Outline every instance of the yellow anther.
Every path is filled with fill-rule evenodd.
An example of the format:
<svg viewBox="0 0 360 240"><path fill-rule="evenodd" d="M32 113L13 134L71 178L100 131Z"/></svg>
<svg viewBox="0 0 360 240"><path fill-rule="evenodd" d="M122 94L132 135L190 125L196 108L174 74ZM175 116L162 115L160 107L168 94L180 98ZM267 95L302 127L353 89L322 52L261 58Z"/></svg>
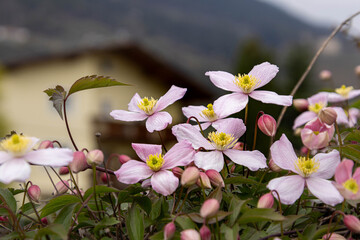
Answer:
<svg viewBox="0 0 360 240"><path fill-rule="evenodd" d="M159 171L163 165L164 164L164 160L161 154L156 154L154 155L149 155L146 161L147 164L151 170L155 171Z"/></svg>
<svg viewBox="0 0 360 240"><path fill-rule="evenodd" d="M217 120L217 116L213 109L213 105L212 104L208 104L206 109L202 110L203 111L199 114L202 116L206 118L210 121L212 121Z"/></svg>
<svg viewBox="0 0 360 240"><path fill-rule="evenodd" d="M155 107L157 102L157 100L151 97L151 99L144 97L138 104L137 106L142 110L148 115L149 115L153 114L156 109Z"/></svg>
<svg viewBox="0 0 360 240"><path fill-rule="evenodd" d="M255 87L259 85L260 81L253 76L244 74L242 75L238 74L238 76L236 76L234 81L237 86L242 89L244 93L251 93L254 89Z"/></svg>
<svg viewBox="0 0 360 240"><path fill-rule="evenodd" d="M320 166L320 163L315 160L314 158L300 157L299 157L295 163L295 169L298 170L303 177L307 177L311 175L313 173L317 172Z"/></svg>
<svg viewBox="0 0 360 240"><path fill-rule="evenodd" d="M325 107L325 104L321 102L317 103L316 103L312 105L309 105L308 109L310 110L308 111L311 111L317 114L318 114L323 107Z"/></svg>
<svg viewBox="0 0 360 240"><path fill-rule="evenodd" d="M355 179L351 178L350 179L343 183L343 186L348 190L355 194L358 192L359 188L359 187Z"/></svg>
<svg viewBox="0 0 360 240"><path fill-rule="evenodd" d="M21 156L25 154L29 149L29 144L31 143L31 139L22 135L14 134L13 135L5 139L0 142L0 145L3 150L11 153L15 156Z"/></svg>
<svg viewBox="0 0 360 240"><path fill-rule="evenodd" d="M217 133L215 132L211 132L208 134L208 138L215 148L219 150L223 150L231 148L234 146L237 140L237 139L234 138L233 135L224 133L222 132Z"/></svg>
<svg viewBox="0 0 360 240"><path fill-rule="evenodd" d="M342 96L342 97L347 98L350 91L351 92L354 88L351 86L347 87L344 85L342 85L341 88L339 88L335 89L335 92Z"/></svg>

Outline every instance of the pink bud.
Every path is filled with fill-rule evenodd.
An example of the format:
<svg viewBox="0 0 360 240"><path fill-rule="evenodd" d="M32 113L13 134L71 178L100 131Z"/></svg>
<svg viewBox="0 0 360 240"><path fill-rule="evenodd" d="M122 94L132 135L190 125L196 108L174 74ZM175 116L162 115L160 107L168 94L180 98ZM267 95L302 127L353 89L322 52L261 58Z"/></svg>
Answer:
<svg viewBox="0 0 360 240"><path fill-rule="evenodd" d="M360 220L356 217L352 215L345 215L343 221L346 227L351 231L356 233L360 233Z"/></svg>
<svg viewBox="0 0 360 240"><path fill-rule="evenodd" d="M53 142L48 140L43 140L45 141L42 141L39 145L38 149L42 149L53 148Z"/></svg>
<svg viewBox="0 0 360 240"><path fill-rule="evenodd" d="M181 234L181 240L201 240L200 234L197 231L193 229L185 229L187 230L183 230L180 234Z"/></svg>
<svg viewBox="0 0 360 240"><path fill-rule="evenodd" d="M308 110L308 108L309 104L307 99L294 99L293 101L293 105L297 111L303 112L304 111Z"/></svg>
<svg viewBox="0 0 360 240"><path fill-rule="evenodd" d="M237 165L233 164L230 170L230 172L231 174L235 172L236 166Z"/></svg>
<svg viewBox="0 0 360 240"><path fill-rule="evenodd" d="M244 146L244 143L242 142L237 142L233 147L232 149L241 150L243 150Z"/></svg>
<svg viewBox="0 0 360 240"><path fill-rule="evenodd" d="M197 181L199 177L200 173L197 167L189 167L185 169L181 177L181 183L184 187L188 187L195 184Z"/></svg>
<svg viewBox="0 0 360 240"><path fill-rule="evenodd" d="M330 107L326 107L326 108L321 109L319 113L319 119L322 120L320 121L329 125L331 125L335 123L337 118L337 114L335 110L334 109Z"/></svg>
<svg viewBox="0 0 360 240"><path fill-rule="evenodd" d="M53 194L62 194L67 192L69 186L69 182L66 180L62 180L64 181L58 181L60 182L56 183L55 188L56 186L57 191L55 190Z"/></svg>
<svg viewBox="0 0 360 240"><path fill-rule="evenodd" d="M173 237L176 230L176 226L175 226L174 222L169 222L169 223L165 225L164 230L164 239L167 240L172 238Z"/></svg>
<svg viewBox="0 0 360 240"><path fill-rule="evenodd" d="M274 172L279 172L283 170L272 160L274 159L270 159L269 163L268 165L270 169Z"/></svg>
<svg viewBox="0 0 360 240"><path fill-rule="evenodd" d="M331 71L327 70L322 70L319 75L319 78L324 81L330 80L332 78L332 74Z"/></svg>
<svg viewBox="0 0 360 240"><path fill-rule="evenodd" d="M325 234L322 238L322 239L331 240L346 240L346 238L338 234L334 233L327 233L329 234ZM329 237L330 235L330 239Z"/></svg>
<svg viewBox="0 0 360 240"><path fill-rule="evenodd" d="M199 187L202 187L207 189L211 189L212 187L211 188L211 183L209 178L204 172L200 172L199 178L198 179L196 183Z"/></svg>
<svg viewBox="0 0 360 240"><path fill-rule="evenodd" d="M201 240L211 240L211 232L209 228L205 225L203 225L200 229L199 233L200 231Z"/></svg>
<svg viewBox="0 0 360 240"><path fill-rule="evenodd" d="M3 222L7 222L8 221L8 217L4 216L6 217L3 216L0 216L0 221Z"/></svg>
<svg viewBox="0 0 360 240"><path fill-rule="evenodd" d="M225 187L225 185L223 179L220 174L220 173L213 169L210 169L205 172L208 177L209 177L211 184L215 187L222 186L220 187Z"/></svg>
<svg viewBox="0 0 360 240"><path fill-rule="evenodd" d="M63 166L65 167L60 167L59 172L60 175L64 175L69 173L69 171L68 167Z"/></svg>
<svg viewBox="0 0 360 240"><path fill-rule="evenodd" d="M103 183L107 183L108 182L108 178L106 173L104 172L102 172L100 176L100 178Z"/></svg>
<svg viewBox="0 0 360 240"><path fill-rule="evenodd" d="M310 150L306 147L304 146L302 147L301 147L300 151L302 155L307 155L307 154L309 151Z"/></svg>
<svg viewBox="0 0 360 240"><path fill-rule="evenodd" d="M28 189L28 194L31 199L32 201L33 199L33 201L38 203L41 195L41 190L38 185L31 185Z"/></svg>
<svg viewBox="0 0 360 240"><path fill-rule="evenodd" d="M270 136L274 136L276 133L276 123L275 119L271 116L267 114L262 114L264 115L260 116L257 123L259 128L265 135Z"/></svg>
<svg viewBox="0 0 360 240"><path fill-rule="evenodd" d="M102 151L97 149L96 149L87 153L86 158L88 164L91 165L98 165L102 164L104 160L104 156Z"/></svg>
<svg viewBox="0 0 360 240"><path fill-rule="evenodd" d="M329 126L323 123L317 118L316 119L309 121L304 127L301 131L301 138L303 143L308 149L313 150L320 149L326 147L332 138L335 130L333 125Z"/></svg>
<svg viewBox="0 0 360 240"><path fill-rule="evenodd" d="M81 151L75 151L73 155L73 159L71 163L69 165L70 169L75 173L77 173L81 171L83 171L87 169L89 165L88 166L87 160L85 154Z"/></svg>
<svg viewBox="0 0 360 240"><path fill-rule="evenodd" d="M121 164L123 164L129 161L130 160L132 159L127 155L123 154L121 155L119 155L119 160Z"/></svg>
<svg viewBox="0 0 360 240"><path fill-rule="evenodd" d="M80 189L80 193L83 197L85 192L82 190L82 189ZM78 192L75 188L73 191L75 195L78 195Z"/></svg>
<svg viewBox="0 0 360 240"><path fill-rule="evenodd" d="M257 208L272 208L274 203L274 199L272 194L271 193L267 193L260 197L260 198L257 204Z"/></svg>
<svg viewBox="0 0 360 240"><path fill-rule="evenodd" d="M48 225L48 221L46 217L42 218L41 217L41 221L44 225Z"/></svg>
<svg viewBox="0 0 360 240"><path fill-rule="evenodd" d="M174 167L172 170L173 173L176 177L180 179L184 171L182 168L178 167Z"/></svg>
<svg viewBox="0 0 360 240"><path fill-rule="evenodd" d="M355 67L355 73L359 78L360 76L360 65L359 65Z"/></svg>
<svg viewBox="0 0 360 240"><path fill-rule="evenodd" d="M205 218L209 218L215 216L218 211L220 207L219 201L213 198L205 201L201 207L200 212L201 217Z"/></svg>

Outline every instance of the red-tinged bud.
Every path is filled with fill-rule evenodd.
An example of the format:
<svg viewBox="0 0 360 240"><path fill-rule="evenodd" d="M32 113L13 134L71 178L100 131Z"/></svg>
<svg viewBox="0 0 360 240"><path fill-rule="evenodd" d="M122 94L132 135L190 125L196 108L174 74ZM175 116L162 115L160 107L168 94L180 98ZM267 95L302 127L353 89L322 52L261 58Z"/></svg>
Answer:
<svg viewBox="0 0 360 240"><path fill-rule="evenodd" d="M211 232L209 228L205 225L204 225L200 228L199 233L200 231L201 240L211 240Z"/></svg>
<svg viewBox="0 0 360 240"><path fill-rule="evenodd" d="M230 170L230 173L234 173L236 168L236 166L237 165L233 164Z"/></svg>
<svg viewBox="0 0 360 240"><path fill-rule="evenodd" d="M279 172L283 170L272 160L274 159L270 159L269 163L268 165L270 169L274 172Z"/></svg>
<svg viewBox="0 0 360 240"><path fill-rule="evenodd" d="M335 123L337 118L337 114L335 110L334 109L330 107L326 107L326 108L321 109L319 113L319 117L320 121L329 125L331 125Z"/></svg>
<svg viewBox="0 0 360 240"><path fill-rule="evenodd" d="M271 193L267 193L260 197L260 198L257 204L257 208L272 208L274 203L274 198L272 194Z"/></svg>
<svg viewBox="0 0 360 240"><path fill-rule="evenodd" d="M107 183L108 182L108 178L106 173L104 172L102 172L100 176L100 178L103 183Z"/></svg>
<svg viewBox="0 0 360 240"><path fill-rule="evenodd" d="M28 189L28 194L32 201L36 202L38 203L40 199L41 194L41 190L38 185L31 185Z"/></svg>
<svg viewBox="0 0 360 240"><path fill-rule="evenodd" d="M242 142L237 142L233 147L232 149L241 150L243 150L244 146L244 143Z"/></svg>
<svg viewBox="0 0 360 240"><path fill-rule="evenodd" d="M180 234L181 240L201 240L200 234L195 230L193 229L187 229L183 231Z"/></svg>
<svg viewBox="0 0 360 240"><path fill-rule="evenodd" d="M293 105L297 111L303 112L304 111L308 110L308 106L309 106L308 100L304 99L294 99L293 101Z"/></svg>
<svg viewBox="0 0 360 240"><path fill-rule="evenodd" d="M182 168L178 167L174 167L172 170L173 174L178 178L181 179L181 177L184 171Z"/></svg>
<svg viewBox="0 0 360 240"><path fill-rule="evenodd" d="M275 119L271 116L267 114L264 114L260 116L257 123L259 128L265 135L273 137L276 133L276 123Z"/></svg>
<svg viewBox="0 0 360 240"><path fill-rule="evenodd" d="M351 231L356 233L360 233L360 220L356 217L352 215L345 215L343 221L346 227Z"/></svg>
<svg viewBox="0 0 360 240"><path fill-rule="evenodd" d="M219 201L213 198L211 199L207 199L203 204L201 207L200 212L201 217L205 218L209 218L215 216L218 211L220 207Z"/></svg>
<svg viewBox="0 0 360 240"><path fill-rule="evenodd" d="M6 217L2 216L0 216L0 222L7 222L8 221L8 217L4 216Z"/></svg>
<svg viewBox="0 0 360 240"><path fill-rule="evenodd" d="M130 160L132 159L127 155L123 154L121 155L119 155L119 160L121 164L123 164L129 161Z"/></svg>
<svg viewBox="0 0 360 240"><path fill-rule="evenodd" d="M307 147L303 146L303 148L302 146L300 150L301 154L302 155L308 155L306 154L310 151L309 150Z"/></svg>
<svg viewBox="0 0 360 240"><path fill-rule="evenodd" d="M346 240L346 238L338 234L334 233L327 233L329 234L325 234L322 238L322 239L331 240Z"/></svg>
<svg viewBox="0 0 360 240"><path fill-rule="evenodd" d="M199 177L200 173L197 167L189 167L185 169L181 177L181 183L184 187L188 187L195 184L197 181Z"/></svg>
<svg viewBox="0 0 360 240"><path fill-rule="evenodd" d="M42 149L53 148L53 142L48 140L45 140L43 141L39 144L38 149Z"/></svg>
<svg viewBox="0 0 360 240"><path fill-rule="evenodd" d="M165 225L164 230L164 240L166 240L171 239L174 235L176 230L176 226L175 226L174 222L169 222L169 223Z"/></svg>
<svg viewBox="0 0 360 240"><path fill-rule="evenodd" d="M59 175L64 175L69 173L69 171L68 167L63 166L65 167L60 167L59 171Z"/></svg>
<svg viewBox="0 0 360 240"><path fill-rule="evenodd" d="M355 67L355 73L359 78L360 76L360 65L359 65Z"/></svg>
<svg viewBox="0 0 360 240"><path fill-rule="evenodd" d="M44 225L48 225L48 221L46 217L42 218L41 217L41 221Z"/></svg>
<svg viewBox="0 0 360 240"><path fill-rule="evenodd" d="M212 188L211 185L210 179L208 177L204 172L200 172L199 178L198 179L196 183L199 187L204 187L202 188L210 189Z"/></svg>
<svg viewBox="0 0 360 240"><path fill-rule="evenodd" d="M87 160L85 154L81 151L75 151L73 155L73 160L69 165L70 169L75 173L79 173L77 172L83 171L87 169L89 165L88 166Z"/></svg>
<svg viewBox="0 0 360 240"><path fill-rule="evenodd" d="M55 195L58 194L62 194L67 192L68 191L69 183L67 180L62 180L64 181L58 181L60 182L56 183L55 188L56 186L57 191L55 190L53 194Z"/></svg>
<svg viewBox="0 0 360 240"><path fill-rule="evenodd" d="M97 149L96 149L87 153L86 158L87 162L90 166L94 164L95 165L100 165L102 164L104 160L104 156L102 151Z"/></svg>
<svg viewBox="0 0 360 240"><path fill-rule="evenodd" d="M319 78L324 81L327 81L331 79L332 78L332 74L331 71L327 70L322 70L319 75Z"/></svg>
<svg viewBox="0 0 360 240"><path fill-rule="evenodd" d="M209 177L211 184L215 187L222 186L220 187L225 187L224 181L220 174L220 173L213 169L210 169L205 172L208 177Z"/></svg>

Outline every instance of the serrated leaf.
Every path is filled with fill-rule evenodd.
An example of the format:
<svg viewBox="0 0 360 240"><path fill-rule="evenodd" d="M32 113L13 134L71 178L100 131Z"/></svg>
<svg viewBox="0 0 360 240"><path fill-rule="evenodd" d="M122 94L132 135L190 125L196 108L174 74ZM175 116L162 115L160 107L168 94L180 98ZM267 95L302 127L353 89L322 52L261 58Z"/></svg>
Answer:
<svg viewBox="0 0 360 240"><path fill-rule="evenodd" d="M240 217L238 220L238 223L241 224L253 223L267 220L270 221L281 221L286 220L284 216L274 211L274 209L259 208L255 208L253 209L249 209L244 212Z"/></svg>
<svg viewBox="0 0 360 240"><path fill-rule="evenodd" d="M94 232L97 233L102 229L105 227L112 226L117 224L120 223L115 217L106 217L102 219L101 220L101 221L97 223L95 229L94 227Z"/></svg>
<svg viewBox="0 0 360 240"><path fill-rule="evenodd" d="M150 214L150 216L151 220L155 220L156 219L160 216L161 212L161 209L163 200L164 199L160 198L158 199L152 204L152 208Z"/></svg>
<svg viewBox="0 0 360 240"><path fill-rule="evenodd" d="M229 222L230 226L233 226L235 223L237 219L244 204L245 204L249 201L247 200L241 200L234 196L231 200L230 202L229 211L232 212L232 213L229 218Z"/></svg>
<svg viewBox="0 0 360 240"><path fill-rule="evenodd" d="M129 212L129 214L126 220L126 226L129 238L131 239L129 240L143 240L144 232L144 220L139 207L135 204L134 203Z"/></svg>
<svg viewBox="0 0 360 240"><path fill-rule="evenodd" d="M65 229L69 229L71 225L72 217L72 216L74 212L75 206L77 204L72 204L67 206L62 209L61 210L54 221L54 223L59 224L63 224L65 228Z"/></svg>
<svg viewBox="0 0 360 240"><path fill-rule="evenodd" d="M148 197L144 196L136 196L135 198L134 196L134 201L149 215L151 211L152 205L151 201Z"/></svg>
<svg viewBox="0 0 360 240"><path fill-rule="evenodd" d="M62 112L64 100L66 96L66 92L62 86L58 85L54 88L50 88L43 91L49 96L49 100L53 102L53 106L56 110L62 119L63 119L63 114Z"/></svg>
<svg viewBox="0 0 360 240"><path fill-rule="evenodd" d="M115 192L120 192L120 190L115 188L105 186L101 185L96 185L95 189L96 193L97 194L101 194ZM94 188L92 187L88 189L85 193L83 198L86 199L94 192Z"/></svg>
<svg viewBox="0 0 360 240"><path fill-rule="evenodd" d="M178 216L175 221L177 223L178 223L183 230L188 229L194 229L196 228L196 224L192 221L190 217L186 216L182 215L184 216Z"/></svg>
<svg viewBox="0 0 360 240"><path fill-rule="evenodd" d="M72 204L76 203L80 203L80 199L78 197L71 195L63 195L52 199L42 208L40 216L42 218L57 211L66 206Z"/></svg>
<svg viewBox="0 0 360 240"><path fill-rule="evenodd" d="M254 180L247 178L246 178L242 176L237 176L235 177L231 177L224 180L225 184L247 184L258 185L259 183Z"/></svg>
<svg viewBox="0 0 360 240"><path fill-rule="evenodd" d="M344 141L355 141L359 143L360 143L360 130L354 130L348 134L345 138Z"/></svg>
<svg viewBox="0 0 360 240"><path fill-rule="evenodd" d="M17 206L16 201L13 195L8 189L4 189L0 188L0 195L4 198L5 202L5 203L12 211L12 212L16 213ZM7 216L8 212L5 209L1 208L0 210L0 214L6 214Z"/></svg>
<svg viewBox="0 0 360 240"><path fill-rule="evenodd" d="M90 76L86 76L79 79L72 85L70 89L67 97L76 92L77 92L89 89L107 87L114 86L129 85L120 82L107 76L102 76L92 75Z"/></svg>
<svg viewBox="0 0 360 240"><path fill-rule="evenodd" d="M346 144L341 147L342 155L342 157L348 158L357 162L360 163L360 145L358 144ZM340 151L340 147L339 147L334 148Z"/></svg>

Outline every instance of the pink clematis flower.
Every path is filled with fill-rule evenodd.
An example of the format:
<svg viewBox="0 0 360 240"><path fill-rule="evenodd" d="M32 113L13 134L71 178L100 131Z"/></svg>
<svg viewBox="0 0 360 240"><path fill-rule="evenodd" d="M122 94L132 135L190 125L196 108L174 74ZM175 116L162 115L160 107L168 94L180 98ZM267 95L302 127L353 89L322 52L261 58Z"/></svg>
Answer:
<svg viewBox="0 0 360 240"><path fill-rule="evenodd" d="M124 121L142 121L147 119L146 123L146 127L149 132L158 131L165 129L168 125L172 123L172 119L171 115L167 112L159 112L176 101L182 98L185 94L187 90L186 88L180 88L173 85L165 95L164 95L158 100L151 98L150 99L146 97L142 98L136 93L133 97L128 105L129 111L121 110L113 110L110 114L114 119Z"/></svg>
<svg viewBox="0 0 360 240"><path fill-rule="evenodd" d="M56 167L67 166L73 159L73 154L72 150L63 148L52 148L33 150L39 139L32 137L27 137L22 135L14 134L0 142L1 149L0 154L0 182L7 184L14 181L25 182L30 176L31 169L29 164Z"/></svg>
<svg viewBox="0 0 360 240"><path fill-rule="evenodd" d="M185 166L193 161L195 152L190 143L186 141L181 141L173 146L163 157L162 154L161 145L143 144L132 144L132 147L141 160L142 161L130 160L122 165L120 169L115 172L118 180L123 183L128 184L133 184L150 177L150 182L147 180L145 185L150 184L155 191L165 196L172 194L175 191L179 184L179 179L169 170L177 166Z"/></svg>
<svg viewBox="0 0 360 240"><path fill-rule="evenodd" d="M343 197L348 200L359 200L360 198L360 193L359 189L360 183L360 166L356 169L354 174L352 174L352 170L354 165L353 161L346 159L344 159L337 167L335 173L335 181L337 182L333 182L334 185L338 190Z"/></svg>
<svg viewBox="0 0 360 240"><path fill-rule="evenodd" d="M276 178L272 180L268 183L267 188L271 190L275 190L279 193L282 204L293 204L302 195L305 185L312 194L325 203L333 206L343 201L343 197L339 193L333 185L328 179L334 175L336 166L340 163L340 156L338 151L334 150L328 153L322 153L316 154L313 158L301 157L297 157L292 145L285 135L283 134L281 138L272 145L270 149L273 160L280 168L291 171L297 175L293 175Z"/></svg>
<svg viewBox="0 0 360 240"><path fill-rule="evenodd" d="M348 121L347 126L352 127L354 127L357 123L358 119L360 116L360 110L356 108L350 108L348 111L348 119L349 117Z"/></svg>
<svg viewBox="0 0 360 240"><path fill-rule="evenodd" d="M217 100L219 105L223 106L223 112L230 113L238 112L245 108L248 102L248 98L249 96L264 103L270 103L279 105L290 106L292 103L292 96L282 96L270 91L262 91L257 89L267 84L274 78L278 71L278 67L267 62L254 66L252 70L247 74L235 76L229 73L221 71L208 71L205 75L209 76L212 83L216 86L222 89L233 92L232 94L228 94L221 97Z"/></svg>
<svg viewBox="0 0 360 240"><path fill-rule="evenodd" d="M312 150L321 149L327 146L332 138L334 134L335 130L333 125L330 126L326 124L321 122L319 118L315 118L314 120L309 121L301 131L301 138L303 143L308 149Z"/></svg>
<svg viewBox="0 0 360 240"><path fill-rule="evenodd" d="M197 128L189 124L180 124L173 127L172 130L178 141L186 140L192 143L192 146L196 149L203 148L209 151L200 151L195 154L195 164L196 166L205 170L213 169L219 172L223 169L224 163L224 154L230 158L234 162L238 164L243 165L254 171L260 168L266 168L266 158L262 153L256 150L254 151L241 151L232 148L244 133L246 129L245 125L241 119L229 119L228 123L216 126L216 132L210 132L207 139L201 134Z"/></svg>
<svg viewBox="0 0 360 240"><path fill-rule="evenodd" d="M347 87L344 85L343 85L339 88L335 89L335 93L328 93L328 101L331 102L340 102L352 99L360 95L360 89L353 90L355 89L351 86Z"/></svg>

